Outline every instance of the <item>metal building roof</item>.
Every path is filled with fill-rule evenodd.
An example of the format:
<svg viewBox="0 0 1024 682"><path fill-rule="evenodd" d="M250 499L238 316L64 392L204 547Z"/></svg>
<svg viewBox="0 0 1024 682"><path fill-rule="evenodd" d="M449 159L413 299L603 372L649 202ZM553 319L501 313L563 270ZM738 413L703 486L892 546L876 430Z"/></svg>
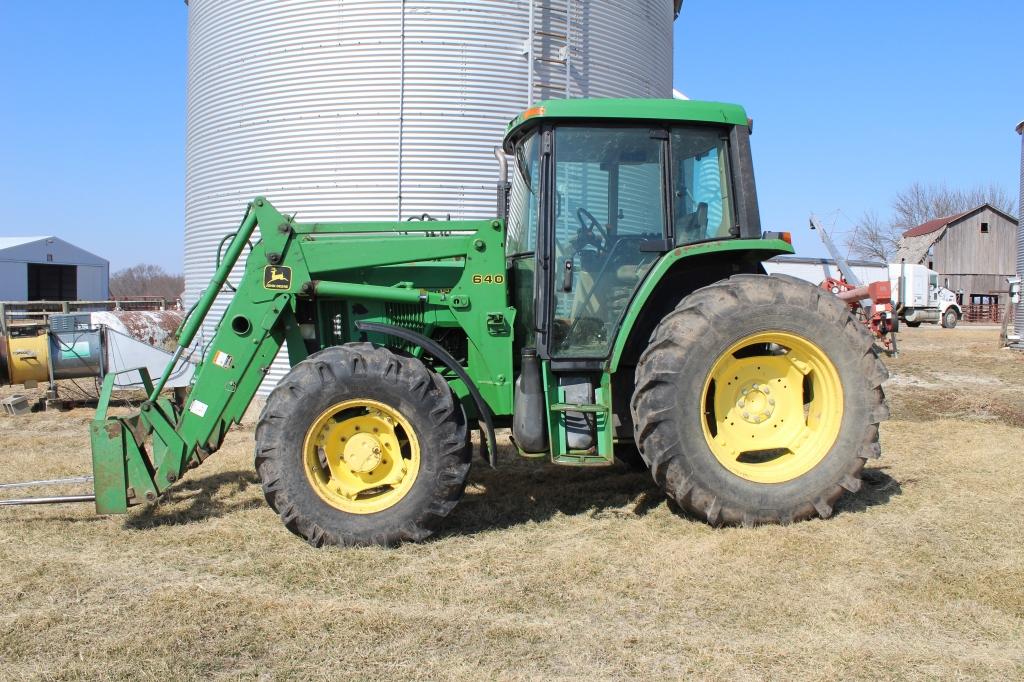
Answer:
<svg viewBox="0 0 1024 682"><path fill-rule="evenodd" d="M965 216L968 212L965 212L931 220L908 230L903 233L903 237L915 237L920 236L934 232L942 228L951 223L955 222Z"/></svg>
<svg viewBox="0 0 1024 682"><path fill-rule="evenodd" d="M788 255L781 255L770 258L771 261L784 263L837 265L836 261L831 258L817 257L808 257ZM878 267L882 268L887 267L887 263L880 261L869 260L847 259L847 261L851 266L866 267Z"/></svg>
<svg viewBox="0 0 1024 682"><path fill-rule="evenodd" d="M24 237L0 237L0 261L13 262L50 262L58 264L70 264L106 267L110 265L106 259L55 236L26 236Z"/></svg>
<svg viewBox="0 0 1024 682"><path fill-rule="evenodd" d="M0 251L10 248L48 239L53 239L53 236L28 236L26 237L0 237Z"/></svg>
<svg viewBox="0 0 1024 682"><path fill-rule="evenodd" d="M1011 215L995 207L988 203L984 203L976 207L961 213L929 221L908 230L903 233L903 237L915 237L931 233L984 210L988 209L999 215L1010 222L1016 223L1018 219Z"/></svg>

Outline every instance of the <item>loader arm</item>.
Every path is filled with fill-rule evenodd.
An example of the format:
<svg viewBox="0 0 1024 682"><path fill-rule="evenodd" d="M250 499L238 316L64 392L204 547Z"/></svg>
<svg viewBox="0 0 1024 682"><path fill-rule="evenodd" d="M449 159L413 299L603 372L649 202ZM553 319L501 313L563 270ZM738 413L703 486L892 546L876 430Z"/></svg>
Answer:
<svg viewBox="0 0 1024 682"><path fill-rule="evenodd" d="M182 476L186 469L200 463L219 447L228 429L242 418L262 379L286 338L300 339L294 316L295 285L309 280L300 273L301 262L275 268L276 274L289 273L290 277L263 286L263 278L275 274L264 270L268 254L277 254L270 259L277 262L286 260L293 243L290 222L262 198L250 203L243 220L207 288L178 331L178 348L156 386L143 376L148 395L137 415L125 417L106 414L115 376L105 377L100 402L91 430L97 513L121 513L133 504L153 500ZM193 343L204 320L258 225L263 237L251 250L244 274L196 372L191 390L183 405L159 396L174 366ZM303 352L304 346L298 342L292 352Z"/></svg>
<svg viewBox="0 0 1024 682"><path fill-rule="evenodd" d="M191 468L199 464L219 448L228 430L242 418L283 344L287 341L290 365L304 360L308 353L297 315L298 308L333 301L357 301L368 310L378 305L415 308L432 324L465 328L479 388L458 379L452 389L477 406L476 415L488 415L493 407L506 413L511 400L511 352L495 352L497 344L510 345L513 310L507 307L505 287L475 287L472 294L417 288L406 282L388 285L361 281L352 273L383 272L390 266L406 266L412 274L430 262L438 270L449 264L460 280L482 280L485 273L503 266L500 223L489 221L466 221L457 227L476 228L438 231L407 229L403 224L299 224L278 212L266 199L258 198L250 204L208 286L180 329L174 358L155 385L143 376L148 395L137 415L123 416L107 414L115 376L105 377L100 404L91 429L97 512L121 513L134 504L154 500ZM205 347L188 396L180 403L160 395L168 377L189 348L248 243L251 247L242 278L209 343ZM496 327L491 316L470 315L470 301L495 311L502 324ZM348 340L367 337L353 324ZM381 248L381 238L393 238L397 248ZM388 335L377 331L372 340L385 341ZM321 340L321 347L346 339ZM365 321L391 322L386 318L369 318ZM261 238L252 244L257 227Z"/></svg>

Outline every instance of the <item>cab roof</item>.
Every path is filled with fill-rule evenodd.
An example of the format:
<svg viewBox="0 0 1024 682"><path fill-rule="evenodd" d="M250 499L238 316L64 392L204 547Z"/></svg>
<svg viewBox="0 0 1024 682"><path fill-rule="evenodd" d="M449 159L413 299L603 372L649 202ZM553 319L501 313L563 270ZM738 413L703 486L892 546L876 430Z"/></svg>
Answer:
<svg viewBox="0 0 1024 682"><path fill-rule="evenodd" d="M692 100L662 99L559 99L540 102L510 121L506 130L505 141L506 151L510 151L512 141L543 121L562 120L582 120L657 121L666 123L689 122L718 123L732 125L747 125L749 121L743 107L733 104Z"/></svg>

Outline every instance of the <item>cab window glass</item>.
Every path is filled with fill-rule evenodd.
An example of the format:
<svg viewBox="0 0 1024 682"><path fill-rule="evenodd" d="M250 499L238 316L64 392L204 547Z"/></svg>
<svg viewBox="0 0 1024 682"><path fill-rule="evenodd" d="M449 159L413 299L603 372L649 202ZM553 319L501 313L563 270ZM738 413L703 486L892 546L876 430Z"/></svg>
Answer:
<svg viewBox="0 0 1024 682"><path fill-rule="evenodd" d="M515 255L534 252L536 248L538 208L539 154L538 133L531 133L528 137L517 145L512 166L513 170L507 226L507 255Z"/></svg>
<svg viewBox="0 0 1024 682"><path fill-rule="evenodd" d="M652 137L650 128L595 128L579 126L566 126L556 129L554 185L554 303L549 350L554 358L596 358L608 355L618 323L635 290L657 257L656 253L640 248L645 241L665 238L664 140Z"/></svg>
<svg viewBox="0 0 1024 682"><path fill-rule="evenodd" d="M671 132L674 220L676 243L683 244L712 239L728 238L734 225L727 140L725 133L717 128L690 126L673 128Z"/></svg>

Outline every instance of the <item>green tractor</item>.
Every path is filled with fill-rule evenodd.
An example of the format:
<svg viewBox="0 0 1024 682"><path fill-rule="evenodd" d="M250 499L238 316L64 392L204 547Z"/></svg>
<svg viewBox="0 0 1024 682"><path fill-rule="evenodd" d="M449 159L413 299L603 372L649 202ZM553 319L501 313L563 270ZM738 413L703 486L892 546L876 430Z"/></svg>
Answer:
<svg viewBox="0 0 1024 682"><path fill-rule="evenodd" d="M423 540L438 528L462 496L471 462L471 431L479 431L480 455L494 467L497 428L511 428L511 442L522 456L570 466L607 466L617 459L649 469L655 481L680 507L713 525L786 523L829 514L844 491L856 492L865 460L879 456L878 423L888 416L881 384L887 375L864 328L834 295L799 280L765 275L762 260L793 251L787 234L761 231L745 111L738 106L694 101L632 100L562 100L543 103L511 121L504 140L496 219L477 221L299 223L259 197L250 204L209 285L180 330L176 361L190 345L246 245L250 245L241 280L186 394L163 395L174 362L155 383L143 375L150 397L133 417L106 415L114 376L106 378L92 435L97 512L116 513L157 497L219 448L230 426L240 421L282 345L292 368L269 395L256 428L255 464L266 499L289 529L315 546L381 544Z"/></svg>

